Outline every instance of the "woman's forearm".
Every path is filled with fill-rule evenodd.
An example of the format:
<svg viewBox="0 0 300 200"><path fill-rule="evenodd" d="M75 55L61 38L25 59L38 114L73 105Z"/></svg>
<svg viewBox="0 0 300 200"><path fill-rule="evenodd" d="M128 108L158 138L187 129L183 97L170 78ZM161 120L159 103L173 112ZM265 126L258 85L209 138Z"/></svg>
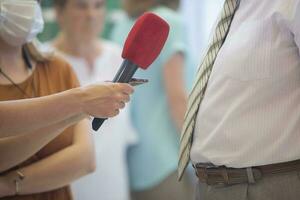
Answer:
<svg viewBox="0 0 300 200"><path fill-rule="evenodd" d="M56 137L66 128L76 123L84 118L84 116L77 115L79 116L72 117L63 121L45 128L40 129L31 133L23 134L19 136L8 137L0 139L0 173L10 168L15 166L20 163L32 156L48 143Z"/></svg>
<svg viewBox="0 0 300 200"><path fill-rule="evenodd" d="M80 133L74 135L74 144L46 158L19 170L25 175L25 179L20 183L20 194L26 194L39 193L56 189L64 186L69 184L80 177L92 172L95 168L95 161L93 143L91 137L88 132L86 128L86 121L82 121L77 125L77 132L80 131Z"/></svg>
<svg viewBox="0 0 300 200"><path fill-rule="evenodd" d="M106 118L115 116L119 113L119 109L123 108L124 102L129 102L129 95L133 93L133 89L129 84L119 83L105 83L101 84L97 84L79 88L77 88L48 96L30 99L11 101L4 101L0 102L0 138L19 135L37 130L60 122L71 117L76 117L83 114L90 115L100 118Z"/></svg>
<svg viewBox="0 0 300 200"><path fill-rule="evenodd" d="M56 94L38 98L21 100L11 101L4 101L0 102L0 137L5 137L19 135L29 132L32 132L37 130L60 122L70 118L75 117L81 114L80 109L73 94L75 90L71 90Z"/></svg>

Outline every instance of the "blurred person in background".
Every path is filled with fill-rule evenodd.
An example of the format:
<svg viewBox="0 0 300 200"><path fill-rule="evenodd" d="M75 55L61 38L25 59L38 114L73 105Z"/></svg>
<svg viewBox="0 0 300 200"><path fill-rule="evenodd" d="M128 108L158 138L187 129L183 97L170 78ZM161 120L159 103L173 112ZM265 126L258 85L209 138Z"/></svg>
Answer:
<svg viewBox="0 0 300 200"><path fill-rule="evenodd" d="M170 199L175 200L190 199L192 191L188 180L186 180L181 183L177 183L176 173L179 147L179 130L181 129L186 108L186 95L184 81L185 46L183 40L183 29L181 20L179 16L176 12L164 6L171 1L150 0L123 0L122 3L127 16L117 21L111 35L112 39L122 45L127 35L137 18L146 11L152 11L166 20L170 26L170 34L165 46L158 58L147 71L137 71L136 76L149 79L149 83L136 89L136 94L132 98L131 116L135 127L139 136L139 143L129 148L128 157L132 198L135 200Z"/></svg>
<svg viewBox="0 0 300 200"><path fill-rule="evenodd" d="M99 38L103 28L105 17L105 0L55 0L54 4L56 12L57 21L60 27L61 31L55 39L50 44L59 54L69 61L78 77L81 84L84 85L101 81L112 80L114 76L117 72L122 62L120 47L112 42ZM136 142L136 135L134 129L132 128L129 116L129 112L125 108L117 118L107 120L100 129L99 132L93 132L90 126L91 135L93 135L95 143L96 154L97 170L92 174L83 178L72 185L72 187L75 199L85 199L94 200L98 199L111 200L129 200L129 189L126 156L126 152L128 147Z"/></svg>

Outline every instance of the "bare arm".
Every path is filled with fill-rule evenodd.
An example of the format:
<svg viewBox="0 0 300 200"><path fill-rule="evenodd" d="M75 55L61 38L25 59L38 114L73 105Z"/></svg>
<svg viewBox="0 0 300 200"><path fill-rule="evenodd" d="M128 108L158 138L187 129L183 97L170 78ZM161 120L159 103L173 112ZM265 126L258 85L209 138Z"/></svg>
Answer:
<svg viewBox="0 0 300 200"><path fill-rule="evenodd" d="M19 164L27 159L33 155L37 152L48 143L56 137L66 128L76 123L84 118L84 116L80 116L76 117L71 118L45 128L40 129L31 133L27 133L19 136L8 137L0 139L0 172L7 170Z"/></svg>
<svg viewBox="0 0 300 200"><path fill-rule="evenodd" d="M184 56L180 53L176 53L165 63L164 68L164 82L166 90L168 102L169 103L171 115L175 123L176 126L180 131L183 124L184 119L184 115L186 111L187 102L187 98L184 87L184 77L183 73L184 61Z"/></svg>
<svg viewBox="0 0 300 200"><path fill-rule="evenodd" d="M74 96L74 90L70 90L61 93L38 98L21 100L9 101L0 102L0 129L1 137L4 137L24 134L28 132L35 131L41 128L50 126L57 123L80 114L80 107L76 106L77 102Z"/></svg>
<svg viewBox="0 0 300 200"><path fill-rule="evenodd" d="M25 175L25 179L20 183L20 190L19 194L21 195L45 192L60 188L69 184L80 177L92 172L95 170L95 162L93 142L90 135L88 131L88 122L85 120L76 125L74 132L74 140L72 145L44 159L30 165L19 170ZM12 195L14 194L15 187L11 178L14 171L4 177L2 177L2 181L5 180L7 185L10 187L10 193L3 194L3 196Z"/></svg>
<svg viewBox="0 0 300 200"><path fill-rule="evenodd" d="M56 94L38 98L12 101L4 101L0 102L0 138L19 135L34 131L60 122L73 117L77 117L84 114L102 118L113 117L119 113L119 109L123 107L122 102L129 102L129 95L133 92L133 88L127 84L103 83L69 90Z"/></svg>

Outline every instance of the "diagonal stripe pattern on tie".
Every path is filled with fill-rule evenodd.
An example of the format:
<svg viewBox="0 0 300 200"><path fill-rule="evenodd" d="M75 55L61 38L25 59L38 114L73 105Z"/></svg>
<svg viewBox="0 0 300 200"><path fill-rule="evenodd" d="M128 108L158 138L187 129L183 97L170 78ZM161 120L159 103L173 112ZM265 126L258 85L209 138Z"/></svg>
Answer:
<svg viewBox="0 0 300 200"><path fill-rule="evenodd" d="M197 73L196 82L189 97L188 104L180 140L179 160L178 167L178 177L180 181L184 172L189 162L190 158L190 151L192 144L193 134L196 121L196 118L199 107L203 98L208 81L214 64L218 53L225 40L229 30L233 17L238 6L238 0L225 0L222 12L214 33L213 38L206 55Z"/></svg>

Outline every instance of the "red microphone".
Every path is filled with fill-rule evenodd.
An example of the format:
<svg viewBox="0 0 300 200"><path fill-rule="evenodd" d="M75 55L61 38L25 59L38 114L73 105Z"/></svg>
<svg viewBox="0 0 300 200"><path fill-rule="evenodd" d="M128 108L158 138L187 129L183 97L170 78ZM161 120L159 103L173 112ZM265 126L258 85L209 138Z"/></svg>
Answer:
<svg viewBox="0 0 300 200"><path fill-rule="evenodd" d="M139 17L129 33L125 42L122 54L122 57L124 60L120 68L114 78L112 82L127 83L132 79L134 74L138 68L145 70L152 64L159 55L168 37L170 28L167 22L158 16L152 13L148 12ZM97 131L101 126L106 119L94 118L92 124L93 130Z"/></svg>

